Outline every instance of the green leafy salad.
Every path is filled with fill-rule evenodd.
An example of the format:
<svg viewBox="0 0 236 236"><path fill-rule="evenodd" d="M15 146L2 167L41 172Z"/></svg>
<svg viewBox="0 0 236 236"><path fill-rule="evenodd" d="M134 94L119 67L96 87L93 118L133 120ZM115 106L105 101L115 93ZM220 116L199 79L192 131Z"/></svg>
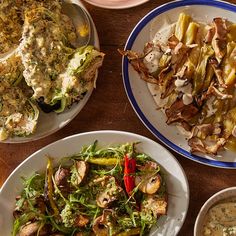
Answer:
<svg viewBox="0 0 236 236"><path fill-rule="evenodd" d="M12 232L12 236L31 236L35 235L39 236L83 236L87 235L108 236L116 235L120 236L139 235L148 235L152 227L158 225L158 218L167 214L167 191L163 173L159 164L146 154L136 150L137 143L130 143L102 148L99 148L96 140L92 145L84 147L78 154L68 157L62 158L58 167L53 167L53 159L49 156L45 173L36 173L29 178L24 179L24 188L20 195L16 197L16 206L13 214L15 219Z"/></svg>

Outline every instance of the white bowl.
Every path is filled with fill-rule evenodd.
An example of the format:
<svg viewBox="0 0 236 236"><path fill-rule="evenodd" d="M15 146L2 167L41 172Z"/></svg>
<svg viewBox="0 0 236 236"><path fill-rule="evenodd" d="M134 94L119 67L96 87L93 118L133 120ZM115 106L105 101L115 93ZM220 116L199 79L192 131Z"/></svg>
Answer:
<svg viewBox="0 0 236 236"><path fill-rule="evenodd" d="M160 164L165 174L165 178L167 186L168 196L168 209L167 216L160 218L158 223L160 227L153 229L150 235L161 236L173 236L177 235L185 219L187 213L189 201L189 186L184 171L174 156L159 144L149 139L139 135L120 131L96 131L87 133L79 134L62 139L49 145L34 153L16 168L6 181L0 190L0 235L5 236L11 235L13 219L12 213L14 208L15 198L22 190L23 186L21 176L28 177L37 171L45 171L47 160L46 156L53 156L55 165L56 165L62 157L68 156L79 152L82 146L91 144L97 139L99 146L103 146L120 144L128 142L133 142L140 141L141 143L137 145L137 149L148 154Z"/></svg>
<svg viewBox="0 0 236 236"><path fill-rule="evenodd" d="M202 236L201 234L203 223L203 221L209 209L218 202L225 199L232 197L236 197L236 187L231 187L222 190L216 193L206 201L200 210L196 219L194 229L194 236Z"/></svg>

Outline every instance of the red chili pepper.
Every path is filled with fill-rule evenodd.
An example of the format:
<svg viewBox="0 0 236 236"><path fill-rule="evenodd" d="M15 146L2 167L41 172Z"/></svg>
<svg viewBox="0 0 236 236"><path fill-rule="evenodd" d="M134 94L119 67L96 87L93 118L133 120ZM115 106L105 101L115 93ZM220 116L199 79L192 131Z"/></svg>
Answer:
<svg viewBox="0 0 236 236"><path fill-rule="evenodd" d="M128 155L127 153L124 158L124 182L126 191L128 195L131 195L132 191L135 187L135 176L134 176L136 168L136 160Z"/></svg>

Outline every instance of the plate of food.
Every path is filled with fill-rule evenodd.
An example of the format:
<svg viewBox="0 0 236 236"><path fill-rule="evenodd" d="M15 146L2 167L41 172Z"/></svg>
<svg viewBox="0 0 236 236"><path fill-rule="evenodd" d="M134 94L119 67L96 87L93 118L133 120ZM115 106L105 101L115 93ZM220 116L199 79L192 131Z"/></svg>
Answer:
<svg viewBox="0 0 236 236"><path fill-rule="evenodd" d="M1 20L0 61L0 77L1 81L0 96L1 103L0 118L0 140L6 142L12 143L32 141L46 136L54 132L68 124L80 111L86 103L89 98L96 83L97 73L98 68L102 65L104 54L99 51L99 42L95 26L90 16L80 1L73 1L68 4L76 4L85 10L77 13L86 12L89 19L86 24L78 26L76 19L65 14L65 3L61 1L11 1L5 0L0 3ZM90 37L90 42L79 44L78 38L86 37L89 33Z"/></svg>
<svg viewBox="0 0 236 236"><path fill-rule="evenodd" d="M177 235L185 219L187 213L189 200L189 187L184 171L174 156L159 144L147 138L136 134L118 131L96 131L76 135L65 138L49 145L31 155L12 172L0 190L0 226L2 235L24 235L28 232L39 235L88 235L92 232L96 235Z"/></svg>
<svg viewBox="0 0 236 236"><path fill-rule="evenodd" d="M130 35L124 49L119 51L123 56L123 80L127 95L136 113L149 130L166 145L175 151L192 160L211 166L226 168L236 168L236 157L235 152L236 148L236 128L235 71L235 60L234 51L236 39L235 28L236 5L220 1L195 0L191 1L180 0L165 4L151 11L138 23Z"/></svg>
<svg viewBox="0 0 236 236"><path fill-rule="evenodd" d="M134 7L142 4L149 1L150 0L87 0L85 1L91 4L102 8L113 9L122 9Z"/></svg>
<svg viewBox="0 0 236 236"><path fill-rule="evenodd" d="M231 235L235 234L235 226L236 224L235 219L236 211L235 213L236 195L236 187L230 187L220 191L216 193L207 200L202 207L199 212L195 223L194 230L194 236L220 235Z"/></svg>

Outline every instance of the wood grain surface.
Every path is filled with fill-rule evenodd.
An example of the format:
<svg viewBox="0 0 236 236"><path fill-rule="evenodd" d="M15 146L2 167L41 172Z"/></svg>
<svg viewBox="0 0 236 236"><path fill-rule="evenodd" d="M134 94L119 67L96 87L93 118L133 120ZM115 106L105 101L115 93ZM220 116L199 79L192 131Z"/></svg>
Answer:
<svg viewBox="0 0 236 236"><path fill-rule="evenodd" d="M121 57L117 52L117 48L123 48L128 37L133 28L141 18L151 10L160 5L169 1L159 0L152 0L140 6L134 8L119 10L113 10L103 9L84 3L91 15L97 28L100 41L101 49L106 55L104 62L104 66L100 69L97 87L86 105L75 119L65 127L59 131L43 139L37 141L21 144L0 144L0 187L13 170L25 159L32 153L50 143L70 135L83 132L97 130L120 130L132 132L148 137L155 141L159 142L145 127L133 110L129 102L124 90L121 73ZM184 224L179 234L181 236L189 236L193 235L193 228L196 217L203 203L213 194L222 189L236 185L236 170L228 170L210 167L199 164L181 156L171 151L178 160L184 169L188 179L190 188L190 200L188 213ZM236 3L236 0L231 0L232 3Z"/></svg>

